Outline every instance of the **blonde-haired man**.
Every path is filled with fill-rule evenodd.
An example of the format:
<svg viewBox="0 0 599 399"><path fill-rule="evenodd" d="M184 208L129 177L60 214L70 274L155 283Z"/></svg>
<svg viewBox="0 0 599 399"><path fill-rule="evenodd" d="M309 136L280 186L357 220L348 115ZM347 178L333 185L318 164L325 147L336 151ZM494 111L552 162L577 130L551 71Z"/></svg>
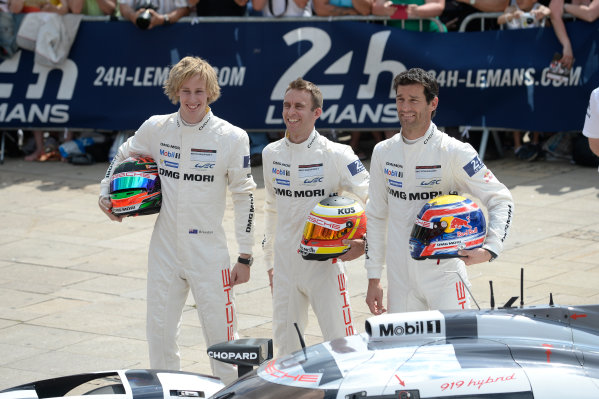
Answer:
<svg viewBox="0 0 599 399"><path fill-rule="evenodd" d="M190 289L194 297L207 346L236 338L237 333L232 286L249 281L254 231L253 223L254 215L253 192L256 186L251 174L249 159L249 139L245 131L214 115L209 105L220 97L220 91L215 70L203 59L196 57L185 57L171 69L164 86L164 92L174 104L179 103L179 110L172 114L151 116L119 150L101 183L100 208L113 220L122 220L111 213L109 186L114 167L129 156L138 155L151 156L158 165L162 191L162 206L153 231L149 252L147 294L147 336L149 347L151 369L180 369L180 359L177 340L183 307ZM239 257L231 271L227 240L222 226L227 186L231 193L234 205L236 237L239 248ZM236 379L236 371L233 366L211 360L212 371L226 383Z"/></svg>

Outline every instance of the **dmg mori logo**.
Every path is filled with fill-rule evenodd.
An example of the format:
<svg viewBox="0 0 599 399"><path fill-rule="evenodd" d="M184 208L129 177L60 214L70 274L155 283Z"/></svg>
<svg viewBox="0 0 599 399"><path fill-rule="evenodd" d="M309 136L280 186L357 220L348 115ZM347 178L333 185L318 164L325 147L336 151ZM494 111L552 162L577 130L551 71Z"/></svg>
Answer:
<svg viewBox="0 0 599 399"><path fill-rule="evenodd" d="M46 123L64 123L69 121L69 104L27 103L10 103L0 102L0 122L6 123L10 122L33 123L39 122ZM32 63L32 73L37 76L37 80L26 87L25 100L40 100L44 95L49 73L54 70L61 70L61 77L56 96L56 100L68 101L72 99L78 74L78 68L72 60L66 59L60 66L50 67L36 63ZM11 58L0 63L0 82L2 74L17 74L23 51L19 51ZM11 83L0 83L0 101L13 98L15 85Z"/></svg>

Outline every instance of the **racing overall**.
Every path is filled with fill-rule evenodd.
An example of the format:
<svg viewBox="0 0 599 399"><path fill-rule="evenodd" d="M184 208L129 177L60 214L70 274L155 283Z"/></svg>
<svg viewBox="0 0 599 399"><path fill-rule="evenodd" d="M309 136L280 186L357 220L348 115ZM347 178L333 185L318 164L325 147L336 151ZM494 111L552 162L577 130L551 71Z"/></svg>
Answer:
<svg viewBox="0 0 599 399"><path fill-rule="evenodd" d="M211 345L237 338L237 326L233 293L230 284L230 258L222 222L225 209L226 188L231 192L235 216L235 232L240 253L252 253L254 208L253 193L256 186L253 180L249 163L249 140L246 132L217 117L210 110L199 124L191 126L185 124L178 113L154 116L147 120L129 140L122 144L101 185L103 195L108 193L112 167L131 155L145 155L153 157L158 166L162 192L162 206L154 227L148 255L147 304L147 333L151 368L180 370L180 357L177 342L183 308L190 289L195 300L206 344ZM210 359L213 372L226 383L238 377L234 366Z"/></svg>
<svg viewBox="0 0 599 399"><path fill-rule="evenodd" d="M371 179L366 213L368 220L368 244L365 264L368 278L381 279L383 264L387 264L388 295L387 312L397 312L445 309L464 309L470 307L470 300L465 284L470 287L464 262L458 258L415 260L410 255L409 239L417 215L426 202L440 195L469 193L481 200L488 210L487 236L483 247L498 255L501 251L510 226L513 212L513 202L510 192L492 173L479 158L477 153L471 145L457 140L440 131L432 122L425 135L414 143L408 144L404 142L402 134L397 134L390 139L377 144L373 152L370 168Z"/></svg>
<svg viewBox="0 0 599 399"><path fill-rule="evenodd" d="M343 262L330 259L326 261L311 261L303 259L298 250L307 216L318 202L329 195L342 195L343 191L351 192L364 203L367 198L369 175L361 162L349 146L332 142L313 130L308 139L297 145L285 138L270 144L263 151L263 165L266 201L265 208L265 236L263 245L267 267L274 268L273 297L273 338L278 357L300 348L300 342L293 323L297 323L302 335L307 324L308 306L311 305L318 320L324 340L328 340L354 334L346 274Z"/></svg>

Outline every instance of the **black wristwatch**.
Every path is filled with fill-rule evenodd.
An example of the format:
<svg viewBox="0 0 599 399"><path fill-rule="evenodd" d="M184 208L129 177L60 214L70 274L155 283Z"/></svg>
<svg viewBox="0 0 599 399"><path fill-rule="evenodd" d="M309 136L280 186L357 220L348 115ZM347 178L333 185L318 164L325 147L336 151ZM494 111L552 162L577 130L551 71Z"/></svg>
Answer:
<svg viewBox="0 0 599 399"><path fill-rule="evenodd" d="M163 25L170 25L170 19L168 15L169 14L164 14L163 17L164 21Z"/></svg>
<svg viewBox="0 0 599 399"><path fill-rule="evenodd" d="M497 257L498 255L496 254L492 251L486 248L482 248L484 249L491 255L491 259L488 261L490 262L494 261Z"/></svg>
<svg viewBox="0 0 599 399"><path fill-rule="evenodd" d="M251 255L250 258L246 258L238 257L237 262L240 263L247 265L249 267L251 267L253 263L253 258Z"/></svg>

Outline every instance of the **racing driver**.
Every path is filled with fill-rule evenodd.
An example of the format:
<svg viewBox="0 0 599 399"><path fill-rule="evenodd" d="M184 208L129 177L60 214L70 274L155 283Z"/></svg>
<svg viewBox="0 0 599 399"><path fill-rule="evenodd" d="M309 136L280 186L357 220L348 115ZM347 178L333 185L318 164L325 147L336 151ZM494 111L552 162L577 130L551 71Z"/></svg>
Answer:
<svg viewBox="0 0 599 399"><path fill-rule="evenodd" d="M252 249L254 241L254 215L253 192L256 186L251 174L249 158L249 140L246 132L214 115L209 105L218 99L220 91L215 70L203 59L196 57L185 57L172 68L164 86L164 92L174 104L180 103L178 113L151 116L129 140L121 145L101 184L100 207L112 220L121 220L110 212L109 184L113 166L132 155L152 156L158 165L162 190L162 206L153 231L148 257L147 304L147 333L151 369L180 370L180 358L177 340L183 308L190 289L195 300L206 344L210 345L234 339L238 336L232 286L249 281ZM231 271L226 236L222 224L225 207L227 186L231 193L234 208L236 237L240 255ZM227 384L237 377L235 366L211 360L212 372Z"/></svg>
<svg viewBox="0 0 599 399"><path fill-rule="evenodd" d="M438 84L432 76L418 67L398 74L393 80L398 116L401 126L400 134L377 144L374 149L370 167L371 179L366 213L368 220L368 241L365 264L369 281L366 301L372 314L380 314L386 310L383 304L383 290L380 281L383 265L387 263L388 298L387 307L390 312L418 311L432 309L461 309L471 307L465 284L469 285L465 266L493 260L501 253L512 220L513 204L510 192L492 173L480 159L472 146L454 139L437 129L432 120L438 105ZM468 193L480 199L487 209L489 217L486 240L481 248L457 251L461 258L412 260L408 240L417 215L427 201L439 195Z"/></svg>
<svg viewBox="0 0 599 399"><path fill-rule="evenodd" d="M349 146L332 142L315 131L315 121L322 115L323 99L320 89L312 83L299 78L289 84L284 97L282 114L286 129L285 137L266 146L262 153L266 200L265 207L265 235L263 247L273 294L273 340L279 357L301 348L294 322L302 335L307 324L308 306L311 305L318 320L324 339L329 340L354 334L347 284L343 262L330 259L323 261L303 259L298 250L307 216L318 202L331 195L340 195L344 191L351 192L365 204L367 198L369 175L361 162ZM350 250L338 258L343 261L355 259L364 253L364 240L349 240Z"/></svg>

